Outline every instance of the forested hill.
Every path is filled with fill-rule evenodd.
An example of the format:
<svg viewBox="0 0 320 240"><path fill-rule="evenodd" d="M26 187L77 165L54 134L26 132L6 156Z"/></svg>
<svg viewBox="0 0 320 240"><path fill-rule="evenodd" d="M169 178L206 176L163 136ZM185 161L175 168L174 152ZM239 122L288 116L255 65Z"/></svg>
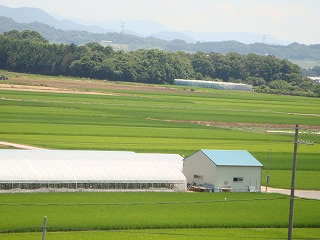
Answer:
<svg viewBox="0 0 320 240"><path fill-rule="evenodd" d="M144 38L128 34L112 33L91 33L83 31L68 31L60 30L38 22L28 23L18 23L6 17L0 17L0 33L12 30L17 30L21 31L26 30L31 30L39 32L42 36L51 42L60 43L73 43L78 45L85 44L92 42L99 42L102 40L108 40L118 44L127 44L129 50L146 49L160 49L174 52L179 51L186 51L192 53L199 51L206 52L214 52L221 53L236 52L242 54L246 54L253 53L261 55L273 55L280 58L286 59L303 60L307 59L311 60L320 61L320 44L306 45L295 43L286 46L274 45L269 45L260 43L250 44L245 44L234 41L212 42L208 42L186 43L185 41L181 40L166 41L152 37Z"/></svg>
<svg viewBox="0 0 320 240"><path fill-rule="evenodd" d="M167 41L151 37L147 38L140 37L129 34L123 34L115 32L103 33L92 33L84 31L66 30L61 30L39 22L25 23L18 23L8 18L0 16L0 33L7 32L12 30L16 30L20 31L27 30L36 31L40 33L43 37L51 42L60 43L67 43L72 44L81 45L93 42L99 42L102 40L106 40L111 41L118 44L129 44L129 50L146 49L151 49L153 48L164 49Z"/></svg>
<svg viewBox="0 0 320 240"><path fill-rule="evenodd" d="M301 75L299 67L287 60L282 60L271 55L263 56L254 54L242 55L235 53L222 54L213 52L207 53L199 52L191 54L180 51L174 53L155 49L151 50L123 51L115 51L110 47L104 47L97 43L91 43L81 46L70 44L54 44L50 43L38 33L30 30L20 32L15 30L0 35L0 68L12 71L52 75L64 75L121 81L140 82L162 84L172 84L175 78L198 79L206 79L223 81L248 83L254 85L256 91L261 92L320 97L320 85Z"/></svg>

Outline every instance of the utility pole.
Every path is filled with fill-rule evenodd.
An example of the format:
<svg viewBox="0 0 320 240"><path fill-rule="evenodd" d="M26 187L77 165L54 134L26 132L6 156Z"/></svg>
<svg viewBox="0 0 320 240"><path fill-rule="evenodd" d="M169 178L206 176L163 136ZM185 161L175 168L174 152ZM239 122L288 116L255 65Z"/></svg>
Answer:
<svg viewBox="0 0 320 240"><path fill-rule="evenodd" d="M267 194L268 185L270 180L269 171L270 156L270 149L268 149L268 155L267 162L267 166L266 181L266 186L265 191Z"/></svg>
<svg viewBox="0 0 320 240"><path fill-rule="evenodd" d="M47 224L47 217L45 216L44 218L42 230L42 240L45 240L46 236Z"/></svg>
<svg viewBox="0 0 320 240"><path fill-rule="evenodd" d="M292 240L293 221L294 209L294 199L295 183L296 165L297 155L298 141L298 137L299 125L296 125L295 129L294 148L293 160L292 173L291 189L290 202L289 222L288 231L288 240Z"/></svg>

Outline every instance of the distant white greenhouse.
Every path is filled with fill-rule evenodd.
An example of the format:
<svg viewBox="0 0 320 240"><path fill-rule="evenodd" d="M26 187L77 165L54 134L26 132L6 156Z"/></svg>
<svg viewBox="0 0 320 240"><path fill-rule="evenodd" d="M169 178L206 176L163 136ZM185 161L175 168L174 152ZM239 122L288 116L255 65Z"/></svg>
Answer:
<svg viewBox="0 0 320 240"><path fill-rule="evenodd" d="M241 83L221 82L198 80L197 80L175 79L175 83L176 85L189 86L200 87L207 88L211 88L223 90L237 90L248 91L252 91L252 85L245 84Z"/></svg>
<svg viewBox="0 0 320 240"><path fill-rule="evenodd" d="M0 150L0 191L5 192L10 191L14 192L25 191L130 191L171 191L182 192L186 190L186 179L182 172L183 164L183 159L180 155L174 154L158 154L112 151L92 151L70 150Z"/></svg>

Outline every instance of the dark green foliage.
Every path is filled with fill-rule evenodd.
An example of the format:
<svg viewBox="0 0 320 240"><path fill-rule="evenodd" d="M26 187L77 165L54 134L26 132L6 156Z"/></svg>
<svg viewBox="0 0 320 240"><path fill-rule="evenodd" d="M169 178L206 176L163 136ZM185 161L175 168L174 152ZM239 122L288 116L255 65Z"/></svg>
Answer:
<svg viewBox="0 0 320 240"><path fill-rule="evenodd" d="M254 86L262 86L266 84L266 82L263 78L259 77L248 77L247 79L247 83Z"/></svg>
<svg viewBox="0 0 320 240"><path fill-rule="evenodd" d="M37 32L35 31L25 30L21 32L20 32L16 30L11 30L13 31L6 32L2 35L9 37L10 39L23 40L29 40L35 42L44 43L48 43L48 41L44 38Z"/></svg>
<svg viewBox="0 0 320 240"><path fill-rule="evenodd" d="M139 50L126 52L122 51L114 51L110 46L104 47L98 43L91 43L81 46L77 46L73 44L51 44L36 32L27 30L22 32L12 31L0 35L0 68L13 71L52 75L72 75L72 76L120 81L139 82L161 84L172 84L176 78L195 79L203 79L207 80L218 79L231 82L247 83L257 87L258 92L281 94L311 96L319 96L319 87L310 80L302 76L298 66L286 60L282 60L270 55L264 56L254 54L242 55L235 53L221 54L212 52L208 53L198 52L194 54L179 52L174 53L156 49L148 50Z"/></svg>

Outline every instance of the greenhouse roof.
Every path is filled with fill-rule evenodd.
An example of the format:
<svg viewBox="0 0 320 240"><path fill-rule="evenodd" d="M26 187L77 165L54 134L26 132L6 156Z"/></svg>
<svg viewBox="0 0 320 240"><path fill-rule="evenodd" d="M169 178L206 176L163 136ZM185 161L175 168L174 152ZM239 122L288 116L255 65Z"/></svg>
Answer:
<svg viewBox="0 0 320 240"><path fill-rule="evenodd" d="M183 158L177 154L156 154L115 151L95 151L73 150L0 150L0 182L9 181L185 181L186 179L181 171Z"/></svg>
<svg viewBox="0 0 320 240"><path fill-rule="evenodd" d="M228 82L218 81L214 81L200 80L184 79L175 79L175 81L181 81L197 83L207 83L205 84L210 83L216 84L227 85L235 85L250 86L249 84L239 83Z"/></svg>

